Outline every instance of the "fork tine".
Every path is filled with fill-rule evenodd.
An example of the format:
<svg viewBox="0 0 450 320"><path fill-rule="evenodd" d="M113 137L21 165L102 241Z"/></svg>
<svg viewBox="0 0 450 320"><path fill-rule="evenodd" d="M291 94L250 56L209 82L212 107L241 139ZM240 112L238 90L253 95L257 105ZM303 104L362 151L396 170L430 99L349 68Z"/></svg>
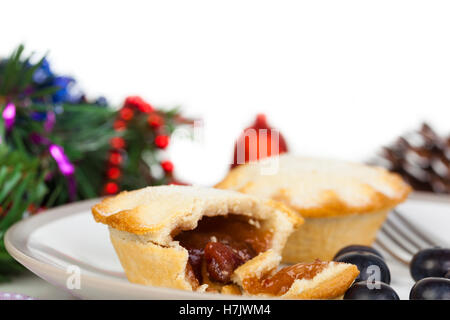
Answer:
<svg viewBox="0 0 450 320"><path fill-rule="evenodd" d="M397 218L410 230L418 237L420 238L429 245L432 246L440 246L435 241L431 239L427 236L417 227L407 219L395 209L393 211L394 216Z"/></svg>
<svg viewBox="0 0 450 320"><path fill-rule="evenodd" d="M400 248L408 253L412 255L415 254L415 251L414 251L409 248L403 243L402 243L401 239L399 239L396 234L392 232L384 225L383 224L380 231L386 236L394 243Z"/></svg>
<svg viewBox="0 0 450 320"><path fill-rule="evenodd" d="M398 255L387 246L383 241L378 238L375 240L375 244L379 246L381 249L385 251L395 259L400 262L406 265L409 265L409 261L404 259Z"/></svg>
<svg viewBox="0 0 450 320"><path fill-rule="evenodd" d="M385 223L388 226L400 236L406 240L409 243L416 249L419 250L423 248L424 246L420 244L415 240L413 239L402 230L401 227L396 224L393 220L388 217L388 218Z"/></svg>
<svg viewBox="0 0 450 320"><path fill-rule="evenodd" d="M440 246L438 239L433 239L433 237L427 235L417 226L406 218L401 213L394 209L381 228L375 243L378 246L384 251L398 261L404 264L408 264L411 256L421 249L431 246Z"/></svg>

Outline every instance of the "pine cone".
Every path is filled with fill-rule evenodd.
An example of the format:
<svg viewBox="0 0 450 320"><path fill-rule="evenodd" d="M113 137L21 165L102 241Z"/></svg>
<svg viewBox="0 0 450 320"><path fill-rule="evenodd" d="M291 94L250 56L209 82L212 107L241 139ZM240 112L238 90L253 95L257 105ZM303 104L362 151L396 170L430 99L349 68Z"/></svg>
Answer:
<svg viewBox="0 0 450 320"><path fill-rule="evenodd" d="M391 171L399 173L404 179L408 183L416 190L450 194L450 136L445 138L438 135L428 124L424 123L420 130L409 133L399 138L392 144L383 148L375 160L371 161L372 164L384 166Z"/></svg>

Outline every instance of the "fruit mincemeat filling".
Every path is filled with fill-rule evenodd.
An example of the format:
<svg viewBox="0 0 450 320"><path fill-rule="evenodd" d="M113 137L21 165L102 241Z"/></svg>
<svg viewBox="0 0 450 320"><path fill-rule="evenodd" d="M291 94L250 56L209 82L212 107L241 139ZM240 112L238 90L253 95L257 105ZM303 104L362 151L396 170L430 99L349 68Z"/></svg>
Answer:
<svg viewBox="0 0 450 320"><path fill-rule="evenodd" d="M330 264L328 262L324 262L317 260L312 263L300 263L283 268L272 275L269 274L260 279L252 278L244 279L243 286L246 291L251 294L266 294L276 296L284 295L290 288L295 280L300 279L309 280L313 278Z"/></svg>
<svg viewBox="0 0 450 320"><path fill-rule="evenodd" d="M258 227L258 223L251 223L250 219L244 216L230 214L226 216L204 217L198 222L198 226L194 230L184 231L175 236L174 240L179 241L180 245L187 249L189 253L189 259L187 269L187 275L195 287L205 282L203 278L206 275L209 281L225 284L229 283L231 276L235 269L260 253L269 249L272 237L271 232L262 230Z"/></svg>

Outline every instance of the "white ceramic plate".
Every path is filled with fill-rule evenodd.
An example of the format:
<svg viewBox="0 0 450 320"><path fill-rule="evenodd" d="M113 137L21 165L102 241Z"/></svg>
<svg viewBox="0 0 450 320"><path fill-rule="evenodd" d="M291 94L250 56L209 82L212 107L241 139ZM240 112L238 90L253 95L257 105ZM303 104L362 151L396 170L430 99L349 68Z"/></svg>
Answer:
<svg viewBox="0 0 450 320"><path fill-rule="evenodd" d="M236 296L230 296L202 293L195 293L179 290L133 284L127 281L122 268L110 242L107 227L101 224L95 223L89 208L100 200L96 199L59 207L26 219L16 224L7 231L5 238L6 248L11 255L22 264L40 277L56 286L71 292L74 296L87 299L209 299L232 298L236 300ZM401 212L407 214L408 218L428 232L447 244L450 244L450 198L419 194L414 194L407 202L398 207ZM387 262L390 268L392 280L391 284L398 293L402 299L407 299L413 282L409 274L407 267L397 262L385 254ZM67 283L76 284L73 277L74 272L69 266L78 266L80 271L80 288L68 289Z"/></svg>

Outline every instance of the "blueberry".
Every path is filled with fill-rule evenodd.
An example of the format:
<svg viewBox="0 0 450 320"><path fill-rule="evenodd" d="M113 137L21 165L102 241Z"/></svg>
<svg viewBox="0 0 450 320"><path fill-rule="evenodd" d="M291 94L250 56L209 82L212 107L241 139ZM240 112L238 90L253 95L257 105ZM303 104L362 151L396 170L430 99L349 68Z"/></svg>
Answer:
<svg viewBox="0 0 450 320"><path fill-rule="evenodd" d="M399 300L399 296L390 286L385 283L381 282L368 283L365 281L359 281L361 282L354 283L346 292L344 296L344 300Z"/></svg>
<svg viewBox="0 0 450 320"><path fill-rule="evenodd" d="M374 254L378 256L383 259L384 259L380 252L377 250L371 247L362 245L349 245L339 250L335 255L333 259L334 260L340 256L340 255L351 252L366 252Z"/></svg>
<svg viewBox="0 0 450 320"><path fill-rule="evenodd" d="M446 248L428 248L420 251L414 255L410 263L410 271L412 278L416 281L420 280L427 277L444 277L450 268L450 249Z"/></svg>
<svg viewBox="0 0 450 320"><path fill-rule="evenodd" d="M354 252L350 252L339 256L335 261L340 262L350 263L356 265L360 272L359 276L357 277L355 281L363 281L367 280L372 281L380 281L390 285L390 272L388 267L382 258L378 256L371 253Z"/></svg>
<svg viewBox="0 0 450 320"><path fill-rule="evenodd" d="M430 277L419 280L412 288L410 292L410 300L450 300L450 279L433 277Z"/></svg>

